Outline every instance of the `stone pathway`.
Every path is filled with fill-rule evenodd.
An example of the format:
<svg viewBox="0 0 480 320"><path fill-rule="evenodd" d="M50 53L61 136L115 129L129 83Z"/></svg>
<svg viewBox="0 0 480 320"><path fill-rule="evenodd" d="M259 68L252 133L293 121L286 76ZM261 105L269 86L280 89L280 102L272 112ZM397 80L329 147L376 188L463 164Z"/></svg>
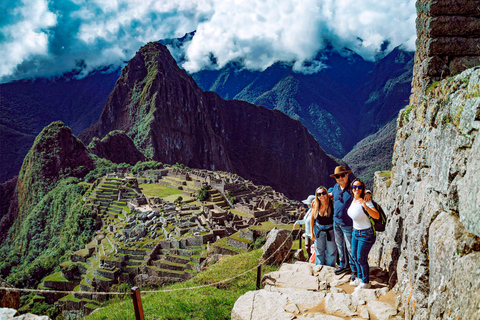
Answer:
<svg viewBox="0 0 480 320"><path fill-rule="evenodd" d="M388 290L386 273L379 268L371 268L370 276L372 287L368 289L357 289L349 284L350 274L334 275L334 268L325 266L315 266L306 262L297 262L293 264L283 264L279 270L264 275L262 282L264 289L248 292L237 300L232 311L232 320L269 319L318 319L324 320L361 319L396 320L405 319L398 312L395 306L395 293Z"/></svg>

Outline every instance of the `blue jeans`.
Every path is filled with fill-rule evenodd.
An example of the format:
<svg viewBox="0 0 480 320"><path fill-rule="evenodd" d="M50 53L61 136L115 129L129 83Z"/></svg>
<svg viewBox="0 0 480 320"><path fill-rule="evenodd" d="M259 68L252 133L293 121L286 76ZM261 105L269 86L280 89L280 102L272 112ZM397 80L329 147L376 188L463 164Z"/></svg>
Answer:
<svg viewBox="0 0 480 320"><path fill-rule="evenodd" d="M368 255L372 247L375 242L376 238L373 228L363 230L354 230L352 240L352 264L354 263L358 272L358 276L364 284L369 282L369 274Z"/></svg>
<svg viewBox="0 0 480 320"><path fill-rule="evenodd" d="M339 257L340 267L344 267L351 268L353 274L357 274L357 270L354 264L351 264L348 262L353 260L351 255L352 251L352 240L353 226L345 226L338 224L334 222L335 239L338 251Z"/></svg>
<svg viewBox="0 0 480 320"><path fill-rule="evenodd" d="M329 225L320 225L316 221L314 225L315 241L315 265L325 265L334 267L337 249L336 247L333 226L333 224ZM321 231L323 230L329 230L327 231ZM330 238L330 241L327 239Z"/></svg>

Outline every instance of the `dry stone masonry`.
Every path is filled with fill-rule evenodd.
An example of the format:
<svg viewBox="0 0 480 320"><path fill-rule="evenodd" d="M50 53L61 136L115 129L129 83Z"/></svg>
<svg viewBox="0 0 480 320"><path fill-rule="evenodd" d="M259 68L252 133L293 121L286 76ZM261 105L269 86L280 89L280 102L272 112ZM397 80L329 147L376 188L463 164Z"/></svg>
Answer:
<svg viewBox="0 0 480 320"><path fill-rule="evenodd" d="M473 0L417 0L416 4L417 10L417 37L414 70L413 74L411 104L419 103L421 94L432 82L450 76L458 74L466 69L480 65L480 6L479 1Z"/></svg>

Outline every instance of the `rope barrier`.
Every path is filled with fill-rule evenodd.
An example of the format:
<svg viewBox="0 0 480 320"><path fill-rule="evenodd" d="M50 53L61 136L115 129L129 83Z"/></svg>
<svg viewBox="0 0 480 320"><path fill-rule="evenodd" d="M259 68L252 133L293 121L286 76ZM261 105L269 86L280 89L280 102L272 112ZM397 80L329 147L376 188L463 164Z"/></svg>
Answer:
<svg viewBox="0 0 480 320"><path fill-rule="evenodd" d="M158 290L142 291L143 294L150 293L165 293L178 291L193 290L199 289L207 287L211 287L231 281L248 273L256 269L260 266L264 265L266 261L270 260L285 244L288 239L291 238L294 230L292 229L288 237L286 237L284 241L268 258L261 262L257 265L241 273L234 276L214 283L185 288ZM11 291L29 292L46 293L78 294L99 295L131 295L131 292L126 293L124 292L101 292L79 291L48 290L36 289L25 289L10 287L0 287L0 289ZM281 264L283 264L288 256L288 253L284 258ZM6 281L2 281L8 284L9 285Z"/></svg>

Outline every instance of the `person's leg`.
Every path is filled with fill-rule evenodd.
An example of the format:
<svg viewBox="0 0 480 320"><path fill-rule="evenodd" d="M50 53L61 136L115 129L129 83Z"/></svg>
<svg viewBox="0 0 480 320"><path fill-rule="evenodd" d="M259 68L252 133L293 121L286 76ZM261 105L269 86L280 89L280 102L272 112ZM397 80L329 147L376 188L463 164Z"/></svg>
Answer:
<svg viewBox="0 0 480 320"><path fill-rule="evenodd" d="M335 234L333 229L326 232L330 233L329 234L330 236L330 240L329 242L327 237L326 241L326 265L330 266L335 267L335 260L337 252L337 247L335 241Z"/></svg>
<svg viewBox="0 0 480 320"><path fill-rule="evenodd" d="M326 265L326 243L327 241L326 232L320 230L319 235L317 241L316 251L316 255L318 259L320 265ZM321 226L320 229L323 230L323 226Z"/></svg>
<svg viewBox="0 0 480 320"><path fill-rule="evenodd" d="M320 244L319 238L321 235L320 228L319 230L319 226L316 222L314 225L314 230L315 240L314 244L315 254L315 265L321 265L319 249L318 247Z"/></svg>
<svg viewBox="0 0 480 320"><path fill-rule="evenodd" d="M358 242L358 265L361 272L361 278L362 282L366 284L369 283L369 274L368 255L376 239L373 231L371 228L366 230L361 230Z"/></svg>
<svg viewBox="0 0 480 320"><path fill-rule="evenodd" d="M339 267L344 267L348 266L347 263L347 259L344 244L344 235L340 225L334 222L334 226L335 242L337 247L337 251L339 258Z"/></svg>
<svg viewBox="0 0 480 320"><path fill-rule="evenodd" d="M347 260L350 261L352 260L352 240L353 226L341 226L342 231L344 235L344 238L346 250L347 254L345 255ZM353 273L357 273L356 269L355 264L347 263L347 267L349 265Z"/></svg>
<svg viewBox="0 0 480 320"><path fill-rule="evenodd" d="M359 231L353 230L352 239L352 260L350 266L351 264L352 269L356 270L356 272L352 272L352 280L356 279L357 277L360 278L362 277L361 273L362 271L358 264L359 247L359 243L358 232Z"/></svg>

